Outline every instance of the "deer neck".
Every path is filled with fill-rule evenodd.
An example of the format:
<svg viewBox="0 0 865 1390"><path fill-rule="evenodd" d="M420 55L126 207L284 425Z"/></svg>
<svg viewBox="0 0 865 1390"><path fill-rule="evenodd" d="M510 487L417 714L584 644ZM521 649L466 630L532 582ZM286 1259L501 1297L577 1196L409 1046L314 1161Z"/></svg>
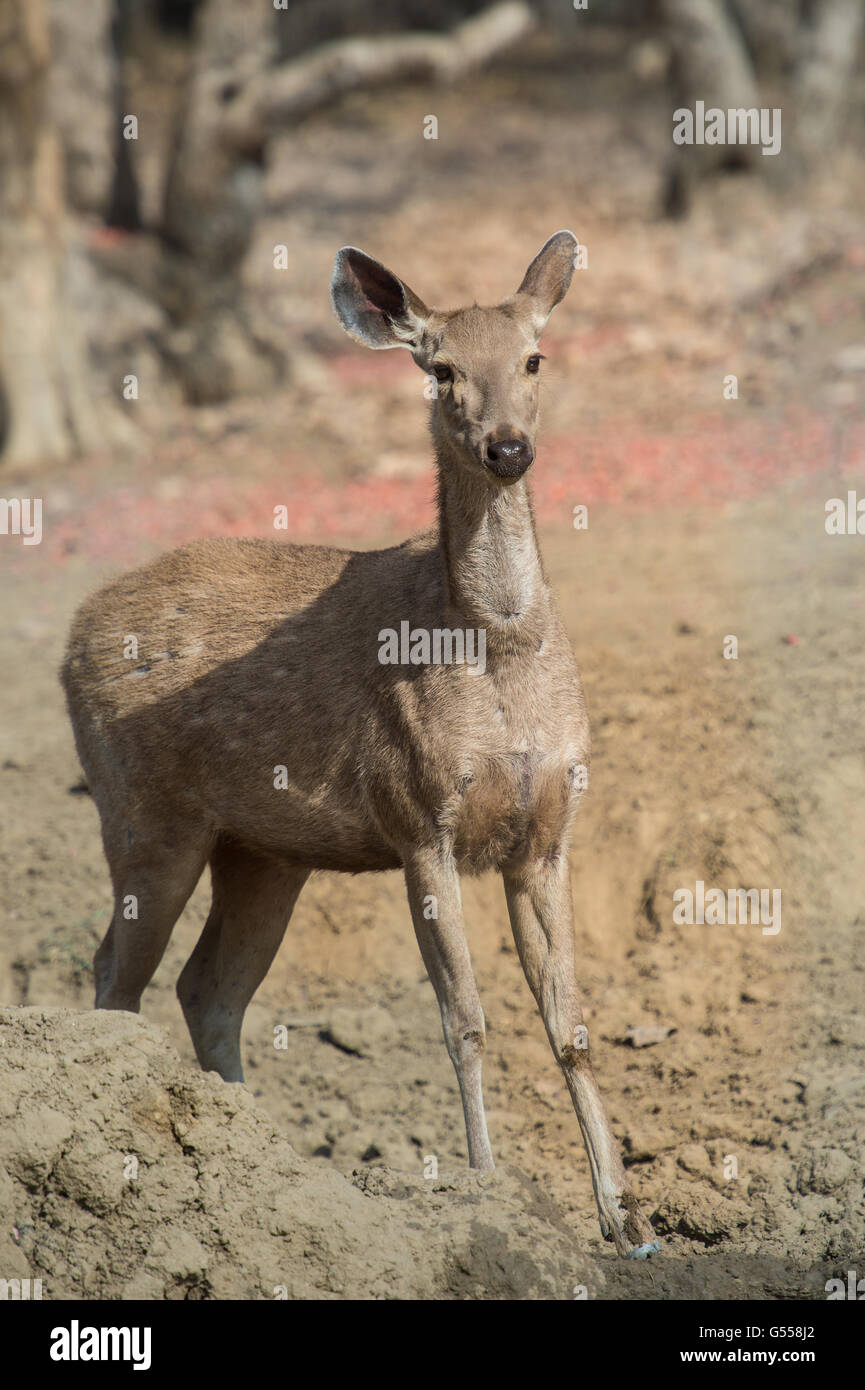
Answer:
<svg viewBox="0 0 865 1390"><path fill-rule="evenodd" d="M540 642L549 613L550 602L537 542L530 495L525 477L509 487L502 487L448 455L446 447L437 441L439 535L451 605L461 614L467 627L486 629L487 652Z"/></svg>

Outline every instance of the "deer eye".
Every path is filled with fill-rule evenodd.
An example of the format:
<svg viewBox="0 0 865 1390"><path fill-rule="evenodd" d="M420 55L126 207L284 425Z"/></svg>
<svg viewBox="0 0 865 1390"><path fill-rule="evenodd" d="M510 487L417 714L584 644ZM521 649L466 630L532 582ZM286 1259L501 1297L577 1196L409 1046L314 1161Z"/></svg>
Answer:
<svg viewBox="0 0 865 1390"><path fill-rule="evenodd" d="M433 368L433 372L437 380L443 383L448 382L453 380L453 372L450 366L443 364L434 364Z"/></svg>
<svg viewBox="0 0 865 1390"><path fill-rule="evenodd" d="M526 364L526 371L530 374L537 374L539 370L541 359L542 361L541 355L533 355L528 358Z"/></svg>

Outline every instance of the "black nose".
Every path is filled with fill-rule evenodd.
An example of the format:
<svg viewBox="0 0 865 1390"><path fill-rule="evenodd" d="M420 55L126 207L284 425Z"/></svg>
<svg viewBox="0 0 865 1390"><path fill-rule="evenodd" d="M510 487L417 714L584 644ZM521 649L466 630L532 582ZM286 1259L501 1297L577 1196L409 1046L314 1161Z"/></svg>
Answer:
<svg viewBox="0 0 865 1390"><path fill-rule="evenodd" d="M533 461L534 455L533 448L527 441L515 439L508 439L500 441L487 442L484 459L486 467L499 479L515 479L521 477Z"/></svg>

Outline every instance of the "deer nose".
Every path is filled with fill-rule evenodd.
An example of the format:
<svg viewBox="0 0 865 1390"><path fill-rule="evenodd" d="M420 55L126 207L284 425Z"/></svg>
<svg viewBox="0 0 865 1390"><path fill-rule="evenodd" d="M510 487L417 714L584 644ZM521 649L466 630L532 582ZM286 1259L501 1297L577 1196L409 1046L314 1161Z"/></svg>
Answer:
<svg viewBox="0 0 865 1390"><path fill-rule="evenodd" d="M517 439L507 439L499 441L487 441L484 457L485 466L497 477L504 480L515 480L522 476L534 460L534 450L528 441Z"/></svg>

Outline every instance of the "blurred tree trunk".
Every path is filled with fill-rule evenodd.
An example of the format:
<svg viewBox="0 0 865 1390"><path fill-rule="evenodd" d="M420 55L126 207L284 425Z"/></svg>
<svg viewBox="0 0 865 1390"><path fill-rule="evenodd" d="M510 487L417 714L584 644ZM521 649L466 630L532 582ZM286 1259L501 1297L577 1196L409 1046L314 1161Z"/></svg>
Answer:
<svg viewBox="0 0 865 1390"><path fill-rule="evenodd" d="M743 34L756 72L761 77L777 79L790 74L796 62L801 5L785 0L732 0L732 16Z"/></svg>
<svg viewBox="0 0 865 1390"><path fill-rule="evenodd" d="M660 11L672 49L675 105L693 109L696 101L722 109L780 107L783 119L783 157L754 158L759 151L755 145L693 145L677 147L670 155L664 197L665 211L674 216L686 213L697 181L729 165L745 165L773 178L780 175L788 181L809 175L825 161L842 132L843 114L849 101L865 28L865 0L812 0L803 6L787 0L729 0L660 0ZM761 80L773 88L771 96L759 89Z"/></svg>
<svg viewBox="0 0 865 1390"><path fill-rule="evenodd" d="M865 23L865 0L818 0L811 9L810 20L802 29L800 57L796 77L796 107L803 114L796 127L796 138L801 155L807 166L813 167L838 137L851 81L857 69Z"/></svg>
<svg viewBox="0 0 865 1390"><path fill-rule="evenodd" d="M96 443L97 429L87 382L87 356L67 299L65 280L66 251L63 165L59 140L50 116L47 83L50 65L49 29L43 0L0 0L0 394L0 435L8 460L18 463L65 458Z"/></svg>
<svg viewBox="0 0 865 1390"><path fill-rule="evenodd" d="M276 134L352 91L413 79L449 82L478 67L529 31L533 19L527 5L515 1L494 5L444 33L413 32L339 40L319 46L289 63L279 63L279 13L255 0L206 0L196 16L194 62L165 188L160 236L163 244L161 302L177 327L165 346L190 402L217 401L237 391L260 390L282 374L285 353L245 311L240 276L261 207L264 162L268 141Z"/></svg>
<svg viewBox="0 0 865 1390"><path fill-rule="evenodd" d="M48 78L50 109L65 152L65 188L69 207L102 217L108 204L114 169L113 155L117 76L117 65L111 37L114 0L46 0L52 56L51 70Z"/></svg>
<svg viewBox="0 0 865 1390"><path fill-rule="evenodd" d="M206 0L197 13L194 29L194 57L164 189L161 226L161 300L175 327L163 345L191 403L205 403L273 383L285 361L276 344L263 341L246 314L240 276L262 206L265 132L235 119L238 100L246 84L264 81L276 58L276 12L254 0Z"/></svg>

